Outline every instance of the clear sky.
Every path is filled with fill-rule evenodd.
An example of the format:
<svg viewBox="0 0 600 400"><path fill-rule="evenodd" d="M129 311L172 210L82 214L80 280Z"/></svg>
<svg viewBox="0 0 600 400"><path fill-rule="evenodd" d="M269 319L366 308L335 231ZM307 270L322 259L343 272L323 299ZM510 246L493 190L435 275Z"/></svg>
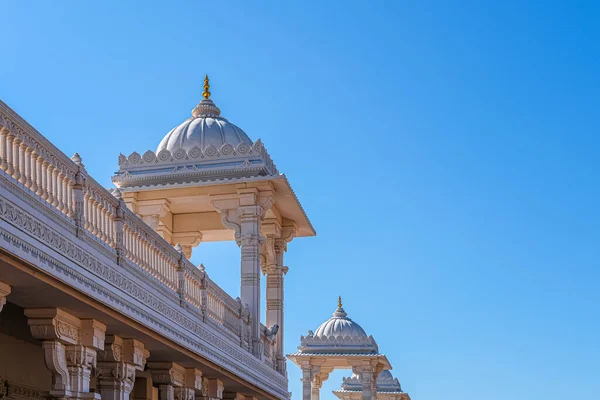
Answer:
<svg viewBox="0 0 600 400"><path fill-rule="evenodd" d="M346 311L372 335L394 366L393 372L414 400L593 399L600 398L600 150L600 3L596 1L439 1L220 2L0 1L0 97L70 156L79 151L91 175L108 187L120 152L154 150L165 133L188 117L201 96L203 74L210 74L212 97L226 118L243 128L252 139L262 138L280 171L286 173L319 234L316 238L293 240L285 259L291 270L286 278L286 351L294 352L300 336L329 318L341 294ZM239 254L234 244L201 244L192 261L205 264L211 277L235 297L239 291ZM321 399L328 400L348 371L333 373L324 386ZM289 362L290 389L295 400L301 396L300 370Z"/></svg>

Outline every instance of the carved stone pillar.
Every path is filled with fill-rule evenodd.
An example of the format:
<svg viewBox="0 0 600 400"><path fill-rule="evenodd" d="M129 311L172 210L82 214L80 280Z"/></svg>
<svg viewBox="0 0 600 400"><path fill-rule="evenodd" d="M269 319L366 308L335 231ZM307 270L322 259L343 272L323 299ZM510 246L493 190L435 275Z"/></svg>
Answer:
<svg viewBox="0 0 600 400"><path fill-rule="evenodd" d="M101 399L98 393L90 393L90 381L92 369L96 368L97 351L104 347L106 325L94 320L82 320L60 309L53 309L31 309L25 310L31 332L34 338L41 340L45 355L46 366L52 372L53 382L49 397L62 399L67 397L73 399Z"/></svg>
<svg viewBox="0 0 600 400"><path fill-rule="evenodd" d="M218 379L208 379L204 378L204 396L196 399L199 400L223 400L224 385L222 381Z"/></svg>
<svg viewBox="0 0 600 400"><path fill-rule="evenodd" d="M7 297L11 292L11 287L8 285L4 283L0 282L0 312L2 311L3 307L6 303L6 299Z"/></svg>
<svg viewBox="0 0 600 400"><path fill-rule="evenodd" d="M312 366L308 363L303 363L301 368L302 370L302 400L311 400L312 392L312 380L313 376L312 371Z"/></svg>
<svg viewBox="0 0 600 400"><path fill-rule="evenodd" d="M260 235L260 224L266 212L273 205L274 199L273 192L269 190L260 191L256 188L244 188L238 190L238 196L222 198L216 197L211 203L221 215L224 226L235 229L236 241L241 249L241 300L243 305L247 305L251 315L251 330L252 352L257 358L261 358L263 353L260 328L260 247L262 239Z"/></svg>
<svg viewBox="0 0 600 400"><path fill-rule="evenodd" d="M185 389L186 373L185 368L173 362L148 362L148 369L152 376L153 382L159 389L159 400L188 400L194 400L193 390L189 391Z"/></svg>
<svg viewBox="0 0 600 400"><path fill-rule="evenodd" d="M128 400L134 385L136 371L143 371L149 353L144 347L143 343L135 339L123 339L119 336L111 335L106 337L103 356L98 363L98 369L97 386L101 394L103 400Z"/></svg>
<svg viewBox="0 0 600 400"><path fill-rule="evenodd" d="M135 382L132 392L130 394L130 400L153 400L153 384L150 372L142 371L136 371Z"/></svg>
<svg viewBox="0 0 600 400"><path fill-rule="evenodd" d="M381 371L382 367L379 365L362 365L364 366L354 367L352 371L356 373L360 376L362 385L362 400L377 400L376 383L377 377Z"/></svg>
<svg viewBox="0 0 600 400"><path fill-rule="evenodd" d="M264 249L265 251L265 270L267 286L266 291L266 326L271 329L274 325L278 325L278 333L274 336L275 344L275 363L276 369L285 375L286 373L286 360L284 354L284 277L288 270L283 264L284 253L287 249L287 243L293 239L296 230L294 226L285 226L282 228L277 220L272 221L266 220L261 229L266 237Z"/></svg>
<svg viewBox="0 0 600 400"><path fill-rule="evenodd" d="M202 394L203 386L203 376L202 372L198 369L194 368L185 368L185 385L186 391L183 396L191 396L191 400L195 400L196 396L200 397L204 395Z"/></svg>

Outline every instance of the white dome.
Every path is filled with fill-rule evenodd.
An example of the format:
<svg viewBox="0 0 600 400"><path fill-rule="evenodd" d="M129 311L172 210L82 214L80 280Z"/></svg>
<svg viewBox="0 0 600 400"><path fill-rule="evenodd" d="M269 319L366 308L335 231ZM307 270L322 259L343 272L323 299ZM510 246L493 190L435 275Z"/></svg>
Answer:
<svg viewBox="0 0 600 400"><path fill-rule="evenodd" d="M200 102L192 112L192 118L188 119L178 126L172 129L163 139L156 150L156 155L163 150L167 150L172 153L176 150L181 148L187 151L195 147L199 148L203 152L209 147L214 146L215 150L220 150L224 145L229 145L236 150L241 143L251 146L252 142L243 130L220 116L220 110L210 99L205 99Z"/></svg>
<svg viewBox="0 0 600 400"><path fill-rule="evenodd" d="M392 374L390 370L385 370L381 371L378 377L378 380L393 379L393 378Z"/></svg>
<svg viewBox="0 0 600 400"><path fill-rule="evenodd" d="M318 338L347 337L367 337L366 333L360 325L348 318L343 308L340 305L330 319L321 324L314 333L314 337Z"/></svg>

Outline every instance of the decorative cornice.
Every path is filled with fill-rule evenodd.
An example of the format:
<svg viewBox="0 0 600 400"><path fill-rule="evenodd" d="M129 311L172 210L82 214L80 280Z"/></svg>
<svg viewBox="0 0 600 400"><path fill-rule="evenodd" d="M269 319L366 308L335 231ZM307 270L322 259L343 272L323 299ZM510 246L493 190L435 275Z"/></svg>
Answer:
<svg viewBox="0 0 600 400"><path fill-rule="evenodd" d="M254 171L259 175L280 175L270 156L261 141L257 140L254 144L240 143L234 148L231 144L225 143L218 149L211 145L202 150L196 146L187 151L181 148L171 152L165 149L156 154L150 150L141 155L135 151L128 156L121 154L119 158L119 171L113 178L114 183L124 183L138 181L180 179L184 177L195 176L213 176L219 178L230 176L236 177L240 174L245 177L249 172Z"/></svg>

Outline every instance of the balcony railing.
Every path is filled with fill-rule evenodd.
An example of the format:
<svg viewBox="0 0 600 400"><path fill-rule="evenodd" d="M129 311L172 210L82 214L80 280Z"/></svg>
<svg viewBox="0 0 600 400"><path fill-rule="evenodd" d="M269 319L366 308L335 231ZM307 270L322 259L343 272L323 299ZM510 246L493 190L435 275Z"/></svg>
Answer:
<svg viewBox="0 0 600 400"><path fill-rule="evenodd" d="M173 247L126 207L117 189L111 192L100 185L88 174L78 155L69 158L37 131L14 116L4 113L0 107L0 169L20 183L24 191L45 201L74 223L76 236L91 239L110 253L118 265L129 263L145 271L169 289L179 295L181 306L195 308L205 323L209 324L246 350L251 352L250 327L251 321L248 309L210 280L203 267L197 268L183 256L182 250ZM264 354L263 361L273 367L273 342L263 333Z"/></svg>

